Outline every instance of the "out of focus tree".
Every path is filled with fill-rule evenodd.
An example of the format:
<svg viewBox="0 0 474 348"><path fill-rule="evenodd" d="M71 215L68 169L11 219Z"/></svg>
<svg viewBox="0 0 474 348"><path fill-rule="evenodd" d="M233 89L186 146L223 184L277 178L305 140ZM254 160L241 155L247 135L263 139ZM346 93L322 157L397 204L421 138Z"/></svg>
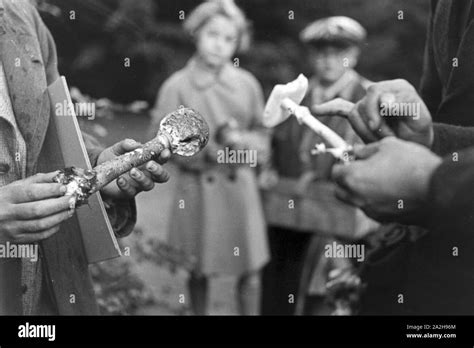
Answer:
<svg viewBox="0 0 474 348"><path fill-rule="evenodd" d="M52 31L58 46L61 73L67 75L69 82L95 98L104 97L123 103L139 100L153 102L159 86L170 74L182 67L193 52L193 45L181 30L182 18L200 2L192 0L37 0L45 21ZM300 72L309 73L304 49L298 39L298 34L309 22L322 17L333 15L345 15L355 18L367 28L369 35L358 70L370 79L377 80L403 77L417 85L420 77L427 19L429 11L429 0L237 0L238 4L244 9L252 24L254 36L254 44L248 52L239 56L241 66L253 72L262 83L267 94L275 83L291 80Z"/></svg>

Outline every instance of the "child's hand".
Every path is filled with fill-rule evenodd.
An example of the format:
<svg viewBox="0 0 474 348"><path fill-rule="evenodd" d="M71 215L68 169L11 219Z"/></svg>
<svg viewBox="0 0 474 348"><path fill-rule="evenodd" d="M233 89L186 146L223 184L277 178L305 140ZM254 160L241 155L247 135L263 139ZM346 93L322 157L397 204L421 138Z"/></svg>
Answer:
<svg viewBox="0 0 474 348"><path fill-rule="evenodd" d="M311 183L316 179L316 174L314 171L308 170L310 171L305 171L299 178L297 183L295 189L298 194L303 195L308 192L308 188Z"/></svg>
<svg viewBox="0 0 474 348"><path fill-rule="evenodd" d="M278 184L279 178L278 172L276 170L272 169L264 169L260 174L258 177L258 183L260 188L265 189L269 189L273 187Z"/></svg>
<svg viewBox="0 0 474 348"><path fill-rule="evenodd" d="M0 242L4 241L8 241L16 243L32 243L40 241L50 237L58 231L61 223L74 215L74 199L68 196L64 196L67 187L58 183L53 183L53 178L59 173L55 172L46 174L38 174L23 180L16 181L0 188Z"/></svg>
<svg viewBox="0 0 474 348"><path fill-rule="evenodd" d="M163 169L161 165L154 161L150 161L139 168L134 168L129 172L121 176L115 181L111 183L101 190L101 193L110 198L115 199L124 199L131 198L143 191L149 191L154 188L155 183L163 183L169 181L169 174ZM98 157L97 165L112 159L123 154L139 148L142 144L130 139L126 139L104 150ZM171 154L170 150L165 149L160 155L158 161L160 163L164 163L170 158Z"/></svg>
<svg viewBox="0 0 474 348"><path fill-rule="evenodd" d="M241 137L242 135L236 122L230 121L220 126L216 131L215 136L215 141L220 145L233 147L239 145L241 141Z"/></svg>

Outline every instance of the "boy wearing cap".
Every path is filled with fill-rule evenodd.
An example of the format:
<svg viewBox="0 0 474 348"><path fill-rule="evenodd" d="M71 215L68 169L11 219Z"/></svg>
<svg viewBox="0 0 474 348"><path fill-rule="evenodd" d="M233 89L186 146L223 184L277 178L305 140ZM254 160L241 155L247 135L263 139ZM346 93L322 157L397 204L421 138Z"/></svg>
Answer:
<svg viewBox="0 0 474 348"><path fill-rule="evenodd" d="M301 32L300 38L308 47L310 61L314 74L310 80L308 96L304 103L310 106L336 98L340 98L355 102L363 98L370 82L358 74L354 69L358 62L361 46L366 38L366 30L356 21L348 17L339 16L321 19L312 23ZM335 311L341 314L351 314L353 304L343 303L345 299L335 299L331 306L324 304L329 294L326 286L329 279L338 283L338 278L351 279L355 262L347 256L340 258L329 258L324 256L328 245L334 245L334 239L321 236L320 232L351 237L365 233L373 227L369 220L358 210L349 210L338 202L327 209L344 209L347 218L338 219L336 227L333 222L326 224L322 222L329 215L321 211L315 218L314 235L309 245L301 281L299 301L296 308L297 314L329 314ZM334 186L330 179L330 172L335 160L330 154L310 155L315 144L325 142L306 126L302 131L302 136L299 151L303 172L300 178L298 188L302 192L310 192L313 200L326 199L323 191L319 193L310 187L315 185ZM348 121L342 118L324 117L319 119L336 132L350 144L361 143L360 139L353 130ZM325 226L332 225L329 232Z"/></svg>

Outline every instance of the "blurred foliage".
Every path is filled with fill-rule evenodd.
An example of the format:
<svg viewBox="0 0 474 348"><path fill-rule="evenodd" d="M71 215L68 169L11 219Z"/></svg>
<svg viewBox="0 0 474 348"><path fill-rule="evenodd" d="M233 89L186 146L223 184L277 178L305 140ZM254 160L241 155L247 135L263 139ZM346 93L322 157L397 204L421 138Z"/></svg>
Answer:
<svg viewBox="0 0 474 348"><path fill-rule="evenodd" d="M134 315L141 307L152 305L156 303L156 299L152 290L148 288L144 281L138 277L134 271L134 263L130 258L122 257L116 260L105 262L91 266L90 268L94 286L94 289L101 314L106 315Z"/></svg>
<svg viewBox="0 0 474 348"><path fill-rule="evenodd" d="M70 83L95 98L108 98L121 103L129 103L135 100L145 100L152 103L161 84L167 77L184 65L193 52L193 45L181 29L180 10L186 14L200 2L194 0L37 0L41 12L57 43L61 73L67 76ZM309 22L322 17L333 15L345 15L355 18L367 28L369 35L358 70L373 81L402 77L417 85L420 77L427 19L429 12L429 0L237 0L238 4L243 8L253 25L254 43L250 51L239 57L242 66L255 74L268 94L275 83L290 81L300 72L309 73L304 47L298 42L298 34ZM124 58L130 58L130 67L124 67ZM403 20L398 19L399 11L403 11ZM290 10L294 15L294 19L290 19Z"/></svg>
<svg viewBox="0 0 474 348"><path fill-rule="evenodd" d="M101 315L139 315L144 308L158 308L157 313L167 313L177 315L184 315L189 314L189 307L175 302L176 296L171 286L164 286L158 291L154 290L143 278L137 270L145 263L151 263L166 269L175 274L180 270L192 268L195 261L186 257L180 250L176 250L153 238L145 237L141 229L135 229L133 237L126 240L118 240L123 255L119 258L96 264L90 266L94 288Z"/></svg>

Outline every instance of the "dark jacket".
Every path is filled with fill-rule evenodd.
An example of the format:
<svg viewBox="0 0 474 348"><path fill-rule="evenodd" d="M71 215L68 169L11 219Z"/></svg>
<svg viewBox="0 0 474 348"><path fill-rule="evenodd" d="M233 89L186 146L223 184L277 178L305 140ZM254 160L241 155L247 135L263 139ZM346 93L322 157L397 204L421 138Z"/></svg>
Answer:
<svg viewBox="0 0 474 348"><path fill-rule="evenodd" d="M474 24L473 17L474 7L471 0L461 0L457 1L447 0L431 0L431 15L428 29L424 60L423 73L420 89L421 96L427 105L435 121L450 124L466 126L474 126L474 118L472 114L474 102L474 71L472 64L474 57Z"/></svg>
<svg viewBox="0 0 474 348"><path fill-rule="evenodd" d="M50 117L50 105L47 86L59 77L55 44L50 33L42 21L38 13L28 0L0 0L0 53L6 76L13 109L18 126L27 145L27 177L44 170L45 164L55 162L45 145L45 139L52 130L48 129ZM97 314L98 310L88 267L83 250L79 227L75 217L63 223L59 232L52 237L40 243L40 253L42 268L44 275L43 279L34 279L34 291L37 295L43 290L48 292L54 306L59 314L75 315L80 314ZM133 204L127 201L123 206L121 213L111 211L113 216L121 215L121 218L111 222L114 227L120 226L116 231L125 234L131 232L135 220ZM96 163L97 157L101 150L93 145L90 137L85 136L86 143L92 164ZM20 297L27 291L23 288L12 292L13 296ZM25 311L35 313L35 308L29 308ZM71 295L75 296L75 301L71 301ZM20 66L16 64L19 58Z"/></svg>
<svg viewBox="0 0 474 348"><path fill-rule="evenodd" d="M433 151L448 157L432 178L430 203L420 222L426 229L398 225L390 226L390 232L384 243L368 257L362 275L368 286L362 305L362 314L474 314L474 264L470 251L474 246L473 229L469 219L454 220L451 214L467 214L467 207L473 207L469 200L472 184L467 177L473 173L468 169L473 150L460 151L474 145L474 129L436 124ZM461 1L433 0L425 53L424 70L420 92L435 121L464 126L474 126L474 70L471 65L474 58L474 27L472 1ZM453 152L458 152L459 162L453 162ZM463 204L464 209L457 208Z"/></svg>
<svg viewBox="0 0 474 348"><path fill-rule="evenodd" d="M399 225L392 226L386 243L368 257L363 270L363 280L369 284L362 300L362 315L474 315L474 258L471 251L474 247L474 175L474 129L435 123L435 139L432 150L444 158L442 165L436 170L431 179L427 204L419 216L419 227Z"/></svg>
<svg viewBox="0 0 474 348"><path fill-rule="evenodd" d="M435 148L439 155L446 155L442 164L437 169L430 180L428 203L421 223L430 231L411 247L406 279L403 285L407 300L406 305L408 314L453 314L474 315L474 255L472 251L474 247L474 181L474 130L457 127L439 125L436 129L436 137ZM472 147L465 148L468 144Z"/></svg>

